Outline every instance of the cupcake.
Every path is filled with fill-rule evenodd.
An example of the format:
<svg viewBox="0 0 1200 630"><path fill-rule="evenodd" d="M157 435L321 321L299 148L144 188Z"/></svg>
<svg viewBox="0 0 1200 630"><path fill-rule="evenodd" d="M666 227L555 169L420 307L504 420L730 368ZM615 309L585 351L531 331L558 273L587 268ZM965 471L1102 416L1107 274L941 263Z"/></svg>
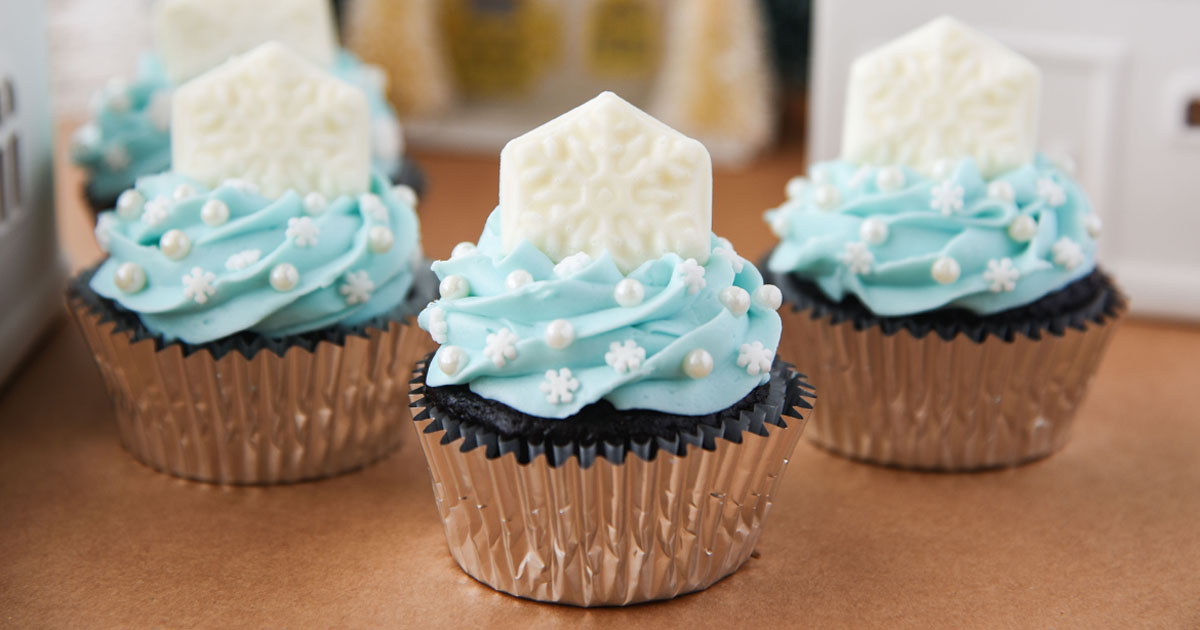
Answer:
<svg viewBox="0 0 1200 630"><path fill-rule="evenodd" d="M667 598L705 588L739 568L752 553L788 459L803 428L810 391L800 375L775 357L780 327L778 289L764 284L757 269L711 232L711 166L707 150L612 94L606 93L510 142L501 153L500 205L489 218L478 242L457 245L450 259L433 263L441 294L417 319L441 347L417 366L412 383L414 416L452 556L469 575L494 588L520 597L586 606L617 605Z"/></svg>
<svg viewBox="0 0 1200 630"><path fill-rule="evenodd" d="M171 165L171 100L177 86L232 56L269 40L278 40L365 93L370 111L373 167L395 182L413 187L412 199L423 188L423 177L411 162L405 160L402 132L395 113L385 98L387 79L380 69L360 62L353 54L337 47L329 4L321 0L294 0L270 10L238 0L161 0L154 5L153 21L157 51L141 56L133 81L113 77L92 99L93 118L76 131L71 142L71 159L86 171L85 196L95 212L114 208L118 194L133 187L138 177L167 171Z"/></svg>
<svg viewBox="0 0 1200 630"><path fill-rule="evenodd" d="M1074 416L1125 305L1125 298L1096 263L1096 241L1102 223L1069 170L1034 151L1040 73L1028 60L949 18L941 18L858 59L851 69L841 159L812 165L807 177L788 182L786 202L766 215L780 242L768 256L765 275L781 288L785 304L782 350L809 357L813 382L822 389L822 413L806 433L813 442L834 452L869 462L919 469L964 470L1015 465L1048 455L1065 445Z"/></svg>
<svg viewBox="0 0 1200 630"><path fill-rule="evenodd" d="M67 297L113 398L122 442L136 458L156 469L191 479L228 483L273 483L319 478L363 466L393 450L407 430L406 383L412 363L433 347L411 319L435 294L436 281L422 262L415 210L370 166L366 96L274 42L231 60L182 86L176 92L172 125L173 171L142 178L119 197L116 210L99 214L96 237L108 258L72 281Z"/></svg>

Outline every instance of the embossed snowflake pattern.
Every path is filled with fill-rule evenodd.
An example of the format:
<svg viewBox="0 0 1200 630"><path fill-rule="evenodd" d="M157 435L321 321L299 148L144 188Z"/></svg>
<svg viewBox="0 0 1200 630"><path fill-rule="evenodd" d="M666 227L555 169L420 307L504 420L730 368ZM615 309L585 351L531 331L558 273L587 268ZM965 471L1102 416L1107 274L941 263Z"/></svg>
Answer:
<svg viewBox="0 0 1200 630"><path fill-rule="evenodd" d="M344 277L344 283L339 287L339 291L348 305L353 305L365 303L370 299L372 293L376 287L374 283L370 278L366 270L355 271L347 272Z"/></svg>
<svg viewBox="0 0 1200 630"><path fill-rule="evenodd" d="M690 258L681 262L677 267L678 273L682 276L684 281L687 286L687 291L689 295L694 295L706 287L707 283L705 279L705 268L699 264L695 259Z"/></svg>
<svg viewBox="0 0 1200 630"><path fill-rule="evenodd" d="M437 344L445 344L448 339L448 324L444 310L438 307L430 308L429 319L429 326L428 330L431 337Z"/></svg>
<svg viewBox="0 0 1200 630"><path fill-rule="evenodd" d="M388 210L386 206L379 196L371 193L365 193L359 196L359 201L360 207L365 214L372 219L385 224L388 220Z"/></svg>
<svg viewBox="0 0 1200 630"><path fill-rule="evenodd" d="M709 250L711 211L710 189L711 163L703 145L661 124L612 93L604 93L573 111L510 142L501 155L502 170L513 178L501 186L502 228L504 245L510 248L524 238L556 260L574 252L586 251L595 256L607 249L622 272L627 274L643 262L673 251L683 257L705 258Z"/></svg>
<svg viewBox="0 0 1200 630"><path fill-rule="evenodd" d="M1068 237L1063 236L1052 245L1052 253L1054 262L1059 265L1069 270L1071 270L1083 263L1085 259L1084 253L1080 245Z"/></svg>
<svg viewBox="0 0 1200 630"><path fill-rule="evenodd" d="M567 278L583 270L592 260L591 256L585 252L579 252L564 258L554 266L554 271L557 276Z"/></svg>
<svg viewBox="0 0 1200 630"><path fill-rule="evenodd" d="M946 180L931 188L931 196L930 207L945 216L961 211L963 207L964 188L951 180Z"/></svg>
<svg viewBox="0 0 1200 630"><path fill-rule="evenodd" d="M182 279L184 299L194 300L198 304L205 304L211 296L215 295L216 290L213 284L217 277L211 272L206 271L199 267L194 267L189 274L185 274Z"/></svg>
<svg viewBox="0 0 1200 630"><path fill-rule="evenodd" d="M736 364L746 369L747 373L752 376L768 373L770 371L775 352L765 347L759 340L749 344L744 344L740 346Z"/></svg>
<svg viewBox="0 0 1200 630"><path fill-rule="evenodd" d="M146 202L141 217L141 221L147 225L152 227L157 226L167 220L171 206L171 202L166 197L160 196Z"/></svg>
<svg viewBox="0 0 1200 630"><path fill-rule="evenodd" d="M1013 291L1020 276L1020 272L1015 267L1011 259L1006 257L1001 259L992 259L988 261L986 270L983 275L985 281L989 283L989 291L996 293Z"/></svg>
<svg viewBox="0 0 1200 630"><path fill-rule="evenodd" d="M626 373L630 371L639 369L646 356L646 350L631 339L621 342L610 342L609 350L604 356L606 364L613 368L617 373Z"/></svg>
<svg viewBox="0 0 1200 630"><path fill-rule="evenodd" d="M112 231L119 222L110 212L99 215L94 231L95 238L101 250L108 252L110 247Z"/></svg>
<svg viewBox="0 0 1200 630"><path fill-rule="evenodd" d="M257 262L261 256L261 250L257 249L247 249L229 256L225 263L225 268L229 271L238 271L246 268Z"/></svg>
<svg viewBox="0 0 1200 630"><path fill-rule="evenodd" d="M518 338L512 330L504 328L486 336L485 341L484 356L491 361L498 368L504 367L508 361L517 358L517 352L515 346Z"/></svg>
<svg viewBox="0 0 1200 630"><path fill-rule="evenodd" d="M860 242L851 242L846 244L843 253L839 255L839 259L848 269L852 273L860 275L866 274L870 272L875 260L873 254L866 243Z"/></svg>
<svg viewBox="0 0 1200 630"><path fill-rule="evenodd" d="M744 260L737 254L732 245L727 239L722 238L718 240L718 246L713 249L712 253L726 260L730 265L735 273L740 273L744 267Z"/></svg>
<svg viewBox="0 0 1200 630"><path fill-rule="evenodd" d="M306 216L304 217L294 217L288 219L288 226L286 230L286 237L294 242L296 247L303 248L313 247L317 244L320 231L318 226L312 218Z"/></svg>
<svg viewBox="0 0 1200 630"><path fill-rule="evenodd" d="M1043 177L1037 181L1037 196L1053 209L1060 206L1066 202L1066 193L1063 187L1052 179L1047 177Z"/></svg>
<svg viewBox="0 0 1200 630"><path fill-rule="evenodd" d="M580 384L578 380L574 378L570 369L565 367L558 370L546 370L545 379L539 388L546 396L547 401L552 404L570 403L574 397L574 392L579 388Z"/></svg>

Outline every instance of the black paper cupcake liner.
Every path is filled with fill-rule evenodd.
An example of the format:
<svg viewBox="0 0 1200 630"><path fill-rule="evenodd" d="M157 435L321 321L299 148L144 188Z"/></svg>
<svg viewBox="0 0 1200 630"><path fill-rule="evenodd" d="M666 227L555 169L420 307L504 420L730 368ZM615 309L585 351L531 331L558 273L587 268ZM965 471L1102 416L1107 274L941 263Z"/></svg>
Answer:
<svg viewBox="0 0 1200 630"><path fill-rule="evenodd" d="M793 366L776 358L772 366L770 380L724 411L702 416L684 416L648 410L618 410L605 400L590 404L575 415L564 419L538 418L473 393L467 386L428 387L424 384L432 353L417 363L411 383L412 407L421 409L413 416L416 422L431 420L424 433L445 432L440 441L444 446L461 439L461 452L482 448L490 460L512 453L522 465L543 456L552 468L576 457L581 468L588 468L600 457L614 464L622 464L630 454L652 462L660 451L679 456L686 456L689 446L713 451L719 439L741 444L744 431L766 438L768 424L787 429L785 416L804 421L801 411L814 408L807 399L815 398L815 390Z"/></svg>
<svg viewBox="0 0 1200 630"><path fill-rule="evenodd" d="M872 312L854 295L848 294L840 301L834 302L814 283L794 273L772 273L766 266L767 255L760 263L765 281L780 287L784 303L794 311L810 311L812 319L828 318L831 325L849 321L858 331L879 327L886 336L906 330L919 340L932 332L948 342L960 334L978 343L992 335L1010 342L1019 335L1038 341L1045 332L1060 338L1067 329L1085 330L1088 323L1103 324L1117 317L1126 308L1126 299L1107 274L1098 268L1091 273L1029 304L997 313L982 316L961 308L948 308L903 316L879 316Z"/></svg>
<svg viewBox="0 0 1200 630"><path fill-rule="evenodd" d="M99 264L82 271L68 282L67 301L83 305L88 311L100 316L102 323L115 322L114 333L132 332L131 343L152 339L158 351L169 345L179 345L184 357L207 350L216 361L231 352L237 352L251 360L259 351L268 351L282 357L292 348L297 347L312 352L323 342L342 345L348 336L367 337L370 329L387 330L390 322L407 323L431 301L436 298L438 281L428 264L424 264L414 272L414 284L404 302L390 312L355 325L335 325L312 331L279 337L268 337L251 332L244 332L201 344L192 344L177 340L168 341L161 335L150 331L135 312L126 309L116 302L96 294L89 286L90 280L98 268Z"/></svg>

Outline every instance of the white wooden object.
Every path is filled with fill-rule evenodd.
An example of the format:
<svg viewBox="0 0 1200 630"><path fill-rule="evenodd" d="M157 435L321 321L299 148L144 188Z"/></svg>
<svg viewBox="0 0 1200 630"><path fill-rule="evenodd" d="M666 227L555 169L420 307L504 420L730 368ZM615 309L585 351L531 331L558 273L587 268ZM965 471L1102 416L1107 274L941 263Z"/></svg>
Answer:
<svg viewBox="0 0 1200 630"><path fill-rule="evenodd" d="M56 243L52 191L52 148L47 55L44 17L41 0L24 0L20 2L0 2L0 271L0 369L0 381L6 380L39 337L41 331L52 321L61 301L63 266Z"/></svg>
<svg viewBox="0 0 1200 630"><path fill-rule="evenodd" d="M1188 123L1188 105L1200 100L1200 3L1169 0L1012 0L1002 3L911 0L901 3L884 0L817 0L814 5L809 147L812 162L839 156L848 72L855 57L938 16L950 14L1026 56L1042 70L1043 82L1038 126L1041 150L1053 156L1072 158L1079 178L1105 224L1100 253L1101 266L1112 271L1132 298L1134 312L1200 320L1200 126Z"/></svg>

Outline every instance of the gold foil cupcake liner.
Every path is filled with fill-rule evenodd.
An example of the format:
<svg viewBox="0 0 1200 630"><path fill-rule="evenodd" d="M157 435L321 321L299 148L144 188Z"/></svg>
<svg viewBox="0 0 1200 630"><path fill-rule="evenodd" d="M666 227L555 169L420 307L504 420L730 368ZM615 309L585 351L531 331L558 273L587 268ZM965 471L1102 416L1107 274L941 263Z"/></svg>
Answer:
<svg viewBox="0 0 1200 630"><path fill-rule="evenodd" d="M273 484L316 479L350 471L372 463L397 448L408 430L407 382L413 361L434 347L428 336L414 325L391 322L386 330L367 328L365 337L348 334L341 344L323 340L310 350L294 346L281 355L262 349L249 358L237 351L226 352L218 360L205 350L184 355L180 344L167 343L157 350L154 339L133 340L134 332L122 329L76 298L69 305L93 354L114 404L121 442L136 459L157 470L193 480L234 484Z"/></svg>
<svg viewBox="0 0 1200 630"><path fill-rule="evenodd" d="M1115 315L1102 322L1088 321L1084 329L1068 328L1060 334L1043 333L1038 341L1019 334L1010 341L990 335L977 342L960 333L948 341L933 333L918 338L905 328L888 335L877 324L858 331L850 320L833 324L828 317L813 318L811 310L780 309L784 325L779 354L793 360L803 357L810 379L821 391L822 413L812 421L806 434L810 441L835 453L866 462L914 469L961 471L1018 465L1047 456L1065 446L1078 408L1125 308L1121 305Z"/></svg>
<svg viewBox="0 0 1200 630"><path fill-rule="evenodd" d="M423 373L413 384L415 427L428 463L436 502L452 557L467 574L495 589L524 598L582 606L622 605L669 598L706 588L737 570L750 557L771 507L784 471L806 423L794 409L787 409L786 427L765 423L766 437L743 431L739 441L717 438L713 451L693 446L681 456L660 449L650 461L630 451L619 464L599 456L583 467L579 457L570 457L553 467L544 455L522 464L513 452L491 457L483 444L471 445L439 428L441 410L423 406Z"/></svg>

